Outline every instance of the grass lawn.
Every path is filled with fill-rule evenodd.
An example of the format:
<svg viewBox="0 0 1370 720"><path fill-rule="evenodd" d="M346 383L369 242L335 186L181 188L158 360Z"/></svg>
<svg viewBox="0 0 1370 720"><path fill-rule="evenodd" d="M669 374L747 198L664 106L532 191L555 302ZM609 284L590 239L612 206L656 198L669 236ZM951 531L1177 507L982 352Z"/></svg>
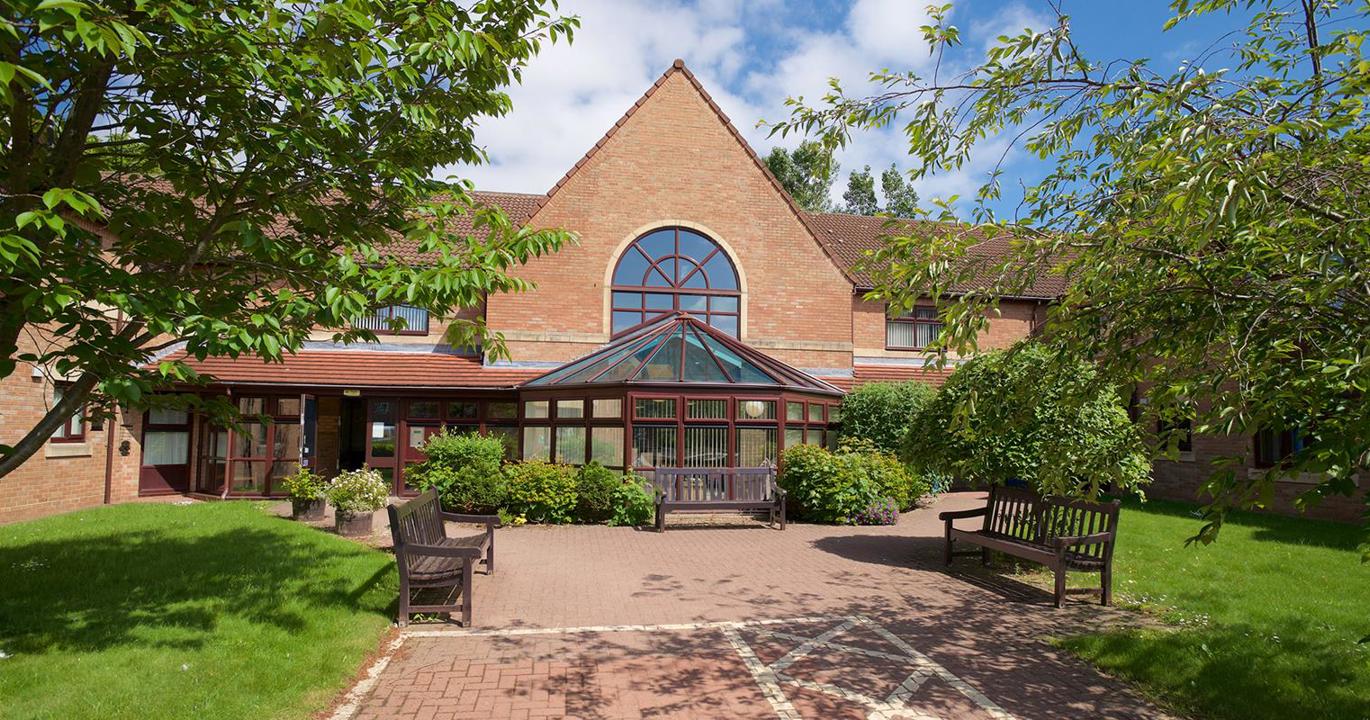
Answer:
<svg viewBox="0 0 1370 720"><path fill-rule="evenodd" d="M1133 502L1123 511L1116 557L1115 589L1128 601L1162 616L1173 628L1106 632L1064 639L1060 644L1112 673L1138 682L1146 691L1184 712L1209 719L1370 718L1370 645L1357 642L1370 633L1370 566L1362 565L1356 548L1362 530L1351 526L1275 516L1236 514L1225 524L1218 541L1210 546L1183 546L1201 525L1188 505L1151 500L1143 507Z"/></svg>
<svg viewBox="0 0 1370 720"><path fill-rule="evenodd" d="M0 653L0 718L304 718L326 707L347 683L386 630L397 588L390 555L269 514L252 502L186 504L133 504L101 508L0 528Z"/></svg>

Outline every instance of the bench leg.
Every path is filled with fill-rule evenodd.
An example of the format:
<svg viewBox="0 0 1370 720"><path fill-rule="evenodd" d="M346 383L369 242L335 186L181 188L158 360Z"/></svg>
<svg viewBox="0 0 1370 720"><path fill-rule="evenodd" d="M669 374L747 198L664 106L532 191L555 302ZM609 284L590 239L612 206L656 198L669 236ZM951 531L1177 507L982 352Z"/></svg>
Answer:
<svg viewBox="0 0 1370 720"><path fill-rule="evenodd" d="M1063 605L1064 598L1066 591L1066 568L1062 565L1058 565L1055 569L1055 585L1054 589L1055 601L1055 607L1060 609Z"/></svg>
<svg viewBox="0 0 1370 720"><path fill-rule="evenodd" d="M400 577L399 600L397 616L397 626L401 628L408 626L410 616L409 610L410 600L410 590L408 582L404 572L400 572Z"/></svg>
<svg viewBox="0 0 1370 720"><path fill-rule="evenodd" d="M1112 603L1112 596L1111 587L1112 583L1111 570L1111 565L1106 564L1101 573L1101 605L1109 607Z"/></svg>
<svg viewBox="0 0 1370 720"><path fill-rule="evenodd" d="M476 559L468 557L463 564L462 586L461 590L462 600L462 627L467 628L472 627L473 568Z"/></svg>
<svg viewBox="0 0 1370 720"><path fill-rule="evenodd" d="M495 571L495 546L493 540L493 531L491 531L492 536L491 537L487 548L485 561L486 563L486 575L493 575Z"/></svg>
<svg viewBox="0 0 1370 720"><path fill-rule="evenodd" d="M783 500L779 507L780 529L785 531L787 523L786 506Z"/></svg>
<svg viewBox="0 0 1370 720"><path fill-rule="evenodd" d="M946 566L951 566L953 561L953 550L952 525L950 521L946 521L945 536L944 558Z"/></svg>
<svg viewBox="0 0 1370 720"><path fill-rule="evenodd" d="M657 533L664 532L665 526L665 515L662 504L659 501L656 506L655 524Z"/></svg>
<svg viewBox="0 0 1370 720"><path fill-rule="evenodd" d="M989 567L991 564L991 551L987 548L982 548L981 553L982 566Z"/></svg>

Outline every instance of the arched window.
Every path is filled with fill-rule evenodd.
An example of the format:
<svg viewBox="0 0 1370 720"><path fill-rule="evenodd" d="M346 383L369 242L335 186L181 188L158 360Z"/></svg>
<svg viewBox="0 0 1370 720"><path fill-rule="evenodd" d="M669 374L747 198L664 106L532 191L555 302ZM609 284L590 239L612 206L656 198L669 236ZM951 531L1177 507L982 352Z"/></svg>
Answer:
<svg viewBox="0 0 1370 720"><path fill-rule="evenodd" d="M612 280L612 333L616 335L666 313L684 310L733 337L739 334L740 291L737 273L729 257L716 242L701 234L685 228L663 228L647 233L628 246L616 265Z"/></svg>

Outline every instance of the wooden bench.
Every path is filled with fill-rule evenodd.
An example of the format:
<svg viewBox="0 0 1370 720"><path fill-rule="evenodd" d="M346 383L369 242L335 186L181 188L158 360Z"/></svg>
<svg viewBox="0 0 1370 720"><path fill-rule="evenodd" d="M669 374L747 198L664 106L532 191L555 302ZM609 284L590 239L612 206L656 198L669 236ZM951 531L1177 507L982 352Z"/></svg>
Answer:
<svg viewBox="0 0 1370 720"><path fill-rule="evenodd" d="M755 468L657 468L653 474L656 502L656 530L664 533L666 515L673 512L706 512L725 511L748 512L768 512L770 525L775 525L778 519L781 531L786 527L785 491L777 485L775 468L771 467Z"/></svg>
<svg viewBox="0 0 1370 720"><path fill-rule="evenodd" d="M989 551L994 550L1045 565L1055 573L1055 606L1061 608L1066 592L1065 581L1067 569L1100 573L1100 588L1081 591L1099 594L1102 605L1111 605L1112 560L1119 513L1119 501L1103 503L1057 497L1041 497L1029 490L994 486L985 508L940 513L939 517L945 524L945 560L949 566L956 555L976 554L975 550L955 552L952 547L957 541L978 546L984 564L989 565ZM957 529L953 525L953 520L983 516L983 523L978 530Z"/></svg>
<svg viewBox="0 0 1370 720"><path fill-rule="evenodd" d="M442 511L436 490L430 489L417 497L398 506L391 504L387 509L400 580L398 626L405 627L414 613L436 613L448 615L458 608L452 592L447 593L452 603L438 605L412 604L412 591L433 588L450 588L459 595L463 627L470 627L472 623L472 583L474 566L483 560L487 576L494 573L494 529L499 522L498 516L453 514ZM483 533L449 538L444 521L485 525Z"/></svg>

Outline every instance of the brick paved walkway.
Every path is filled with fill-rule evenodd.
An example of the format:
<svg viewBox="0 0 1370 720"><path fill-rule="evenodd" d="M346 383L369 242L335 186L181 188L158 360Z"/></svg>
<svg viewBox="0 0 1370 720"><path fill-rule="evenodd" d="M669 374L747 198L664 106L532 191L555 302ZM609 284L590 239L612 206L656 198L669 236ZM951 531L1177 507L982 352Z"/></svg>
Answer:
<svg viewBox="0 0 1370 720"><path fill-rule="evenodd" d="M663 534L608 527L527 527L498 531L499 575L475 578L475 624L471 631L443 624L412 624L373 679L356 687L335 717L362 720L455 720L459 718L1153 718L1162 714L1124 687L1044 643L1042 638L1094 625L1129 621L1129 615L1080 603L1055 612L1047 593L976 571L968 559L954 576L942 571L939 510L973 507L981 495L957 493L904 517L895 527L852 528L792 524L784 533L744 522L738 527L673 527Z"/></svg>

